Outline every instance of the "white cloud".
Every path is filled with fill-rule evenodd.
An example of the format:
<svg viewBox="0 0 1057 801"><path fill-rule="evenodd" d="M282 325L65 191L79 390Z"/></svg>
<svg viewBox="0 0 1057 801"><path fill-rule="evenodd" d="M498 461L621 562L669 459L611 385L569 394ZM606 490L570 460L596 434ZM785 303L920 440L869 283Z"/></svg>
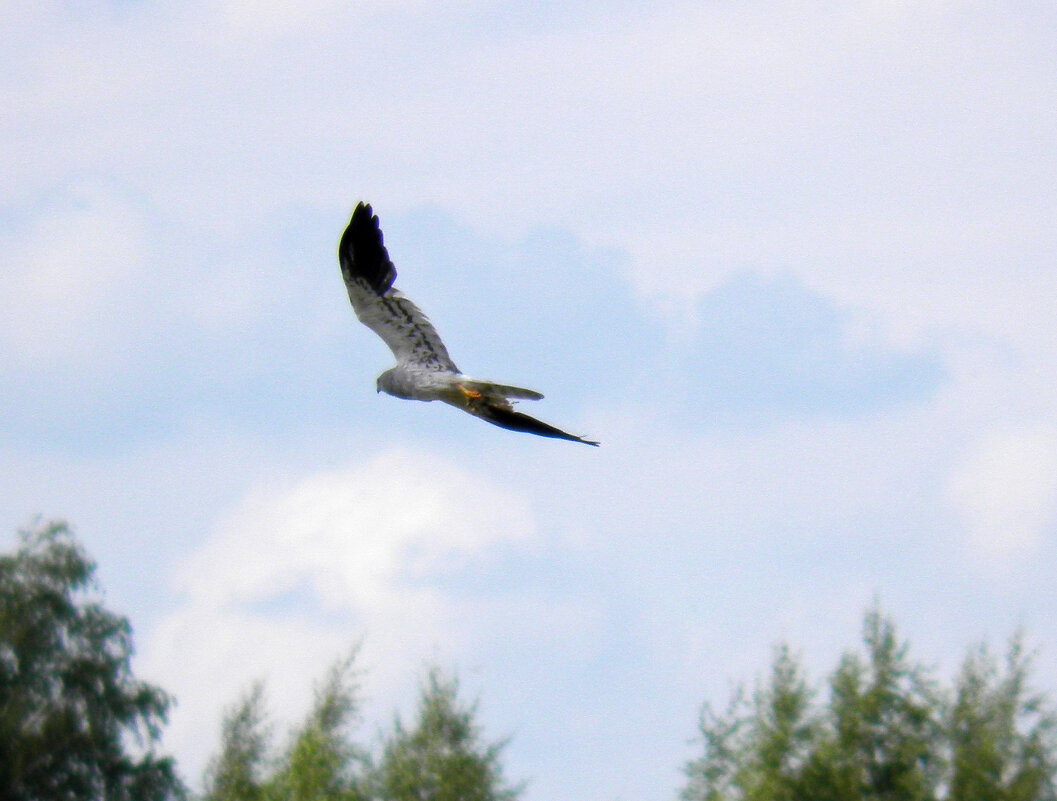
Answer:
<svg viewBox="0 0 1057 801"><path fill-rule="evenodd" d="M1049 424L997 429L980 438L966 455L949 481L949 499L960 515L968 533L970 546L976 556L984 559L1022 557L1033 552L1057 522L1057 428Z"/></svg>
<svg viewBox="0 0 1057 801"><path fill-rule="evenodd" d="M391 698L394 687L411 680L413 670L438 646L454 648L472 636L474 623L435 581L485 558L491 547L526 539L534 528L526 500L438 457L391 450L347 469L313 475L288 487L252 493L218 525L209 541L187 559L177 578L185 600L149 633L140 670L174 693L179 701L165 742L179 755L190 776L197 777L215 745L220 711L255 679L266 679L276 716L290 722L303 711L312 683L341 652L363 639L362 665L369 671L371 694Z"/></svg>
<svg viewBox="0 0 1057 801"><path fill-rule="evenodd" d="M667 303L696 299L737 271L790 271L897 344L915 346L938 332L990 336L1032 347L1057 344L1057 329L1046 301L1054 292L1051 180L1056 164L1047 143L1057 134L1057 84L1047 43L1022 16L967 11L951 3L857 3L839 13L813 12L804 4L659 8L646 15L616 15L591 27L526 36L444 56L435 94L405 96L416 114L428 110L434 151L407 141L408 152L433 164L419 190L484 226L519 224L542 216L570 225L591 243L619 247L631 255L630 276L643 296ZM444 109L444 81L463 86L472 100L456 109Z"/></svg>
<svg viewBox="0 0 1057 801"><path fill-rule="evenodd" d="M312 0L295 4L262 0L224 0L215 4L220 21L229 29L223 32L228 35L235 33L254 38L270 37L292 31L298 31L314 19L328 17L331 10L340 4L335 0ZM356 3L357 8L363 4Z"/></svg>
<svg viewBox="0 0 1057 801"><path fill-rule="evenodd" d="M349 470L313 476L279 493L268 491L250 497L220 525L217 536L187 564L180 581L192 598L218 604L262 600L295 589L300 581L307 581L325 604L341 607L372 607L392 602L390 595L405 579L425 578L455 567L495 542L521 539L530 531L525 503L438 459L400 452L390 452Z"/></svg>
<svg viewBox="0 0 1057 801"><path fill-rule="evenodd" d="M85 183L38 207L24 228L8 234L0 245L4 252L4 267L0 274L0 293L5 299L5 313L0 321L0 340L6 344L18 364L37 364L57 361L75 365L89 357L98 358L118 344L130 319L136 317L135 306L131 301L136 282L147 262L149 245L142 217L126 199L99 185Z"/></svg>
<svg viewBox="0 0 1057 801"><path fill-rule="evenodd" d="M341 6L318 0L295 12L271 2L226 0L172 18L143 15L105 25L101 39L68 31L58 47L39 56L38 83L24 93L9 134L23 155L2 168L17 196L67 165L119 171L192 237L211 230L231 239L291 202L343 210L361 193L387 208L435 202L490 230L550 223L570 227L590 243L621 247L631 255L631 275L644 296L693 300L742 269L792 271L896 341L915 343L939 329L1053 344L1057 336L1045 299L1055 290L1047 265L1056 245L1050 220L1055 163L1048 148L1057 130L1057 80L1045 36L1029 17L958 3L852 3L836 13L801 4L698 5L677 3L597 17L571 11L567 25L512 26L496 36L481 36L474 2L443 12L430 2ZM73 74L77 85L50 77Z"/></svg>
<svg viewBox="0 0 1057 801"><path fill-rule="evenodd" d="M343 9L352 17L364 22L393 15L428 15L433 12L450 13L462 7L479 5L483 0L461 0L439 3L435 0L358 0L349 3L338 0L308 0L295 4L274 0L215 0L207 5L208 13L215 13L222 26L217 34L255 40L258 45L269 43L273 38L304 34L334 24L335 12ZM355 30L351 38L355 42Z"/></svg>

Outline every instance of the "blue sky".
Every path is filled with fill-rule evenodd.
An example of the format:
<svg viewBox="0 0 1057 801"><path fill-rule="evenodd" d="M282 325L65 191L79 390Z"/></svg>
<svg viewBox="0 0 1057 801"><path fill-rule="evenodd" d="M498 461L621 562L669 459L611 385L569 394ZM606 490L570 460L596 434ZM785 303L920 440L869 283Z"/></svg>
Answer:
<svg viewBox="0 0 1057 801"><path fill-rule="evenodd" d="M0 82L6 106L0 121L0 287L7 311L0 323L0 524L10 535L37 515L68 518L99 563L108 603L133 621L139 674L179 697L165 743L194 782L216 744L221 710L254 680L265 677L277 722L297 721L315 679L353 643L362 639L367 739L411 700L427 660L457 669L492 738L512 735L505 762L512 779L530 779L525 799L672 799L702 701L723 702L732 682L759 676L778 641L788 640L819 678L858 637L862 613L877 597L924 660L950 675L970 644L1027 629L1041 686L1057 694L1052 567L1057 556L1057 156L1057 13L1046 4L933 1L569 3L306 2L28 3L0 11ZM384 345L354 320L340 281L335 245L356 201L375 204L404 290L431 315L458 364L472 375L538 388L548 396L530 412L604 443L598 450L505 432L453 411L376 395L374 377L391 364Z"/></svg>

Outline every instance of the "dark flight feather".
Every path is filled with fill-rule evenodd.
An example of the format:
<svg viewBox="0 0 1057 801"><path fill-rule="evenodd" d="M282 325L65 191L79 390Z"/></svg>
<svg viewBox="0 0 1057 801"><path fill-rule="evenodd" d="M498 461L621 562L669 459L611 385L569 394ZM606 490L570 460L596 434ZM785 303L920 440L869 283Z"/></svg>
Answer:
<svg viewBox="0 0 1057 801"><path fill-rule="evenodd" d="M339 261L347 279L359 279L367 283L370 288L380 296L389 291L396 279L396 270L383 243L383 237L378 216L374 215L370 204L359 202L339 243Z"/></svg>
<svg viewBox="0 0 1057 801"><path fill-rule="evenodd" d="M541 436L579 442L597 447L600 443L570 434L530 416L507 407L491 404L478 404L470 407L469 412L497 426L514 431L529 433Z"/></svg>

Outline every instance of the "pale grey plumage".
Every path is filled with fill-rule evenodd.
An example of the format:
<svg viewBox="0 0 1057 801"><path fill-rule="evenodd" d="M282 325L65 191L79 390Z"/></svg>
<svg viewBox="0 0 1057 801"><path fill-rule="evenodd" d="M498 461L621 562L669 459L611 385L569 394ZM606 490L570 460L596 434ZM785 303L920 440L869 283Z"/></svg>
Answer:
<svg viewBox="0 0 1057 801"><path fill-rule="evenodd" d="M393 286L396 270L385 247L378 219L369 205L361 202L356 208L339 244L339 261L351 304L359 320L380 336L396 357L397 365L381 374L377 380L377 389L400 398L428 401L440 400L504 428L597 445L593 442L568 433L514 410L509 399L541 399L543 394L527 389L474 379L464 375L453 362L436 330L420 309Z"/></svg>

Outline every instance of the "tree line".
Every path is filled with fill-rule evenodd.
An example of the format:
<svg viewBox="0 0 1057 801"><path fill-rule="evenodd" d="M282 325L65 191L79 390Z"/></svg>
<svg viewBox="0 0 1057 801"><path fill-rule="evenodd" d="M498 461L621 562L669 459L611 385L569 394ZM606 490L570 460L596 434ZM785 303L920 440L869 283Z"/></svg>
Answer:
<svg viewBox="0 0 1057 801"><path fill-rule="evenodd" d="M160 740L173 699L163 690L136 679L131 672L132 630L128 621L100 603L94 564L65 523L52 520L21 531L14 553L0 557L0 798L16 801L493 801L516 801L525 789L505 779L501 758L506 741L486 742L476 718L476 705L461 700L457 678L432 667L421 685L414 718L407 723L398 716L373 749L352 738L360 711L356 648L341 657L315 687L312 707L298 726L279 739L268 721L265 686L255 683L224 712L218 749L201 780L201 793L191 794L172 757L160 753ZM750 691L737 689L719 712L710 704L703 705L696 744L700 754L684 766L680 801L1057 801L1057 713L1048 698L1030 687L1031 660L1018 633L999 659L983 644L970 649L953 681L945 683L912 659L893 622L875 607L865 613L861 649L847 651L825 683L812 684L789 646L777 647L767 678Z"/></svg>

